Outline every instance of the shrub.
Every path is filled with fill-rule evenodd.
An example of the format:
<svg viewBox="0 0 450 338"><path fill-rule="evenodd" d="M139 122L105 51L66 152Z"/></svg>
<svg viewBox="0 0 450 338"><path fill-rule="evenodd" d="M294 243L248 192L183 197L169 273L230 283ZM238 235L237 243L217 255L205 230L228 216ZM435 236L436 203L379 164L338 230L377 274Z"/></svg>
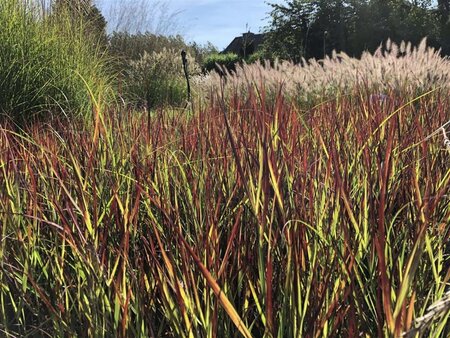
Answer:
<svg viewBox="0 0 450 338"><path fill-rule="evenodd" d="M199 44L195 42L193 42L189 47L187 50L194 56L196 60L199 64L203 65L207 57L208 57L213 54L217 54L219 52L216 46L211 43L212 42L208 42L205 44Z"/></svg>
<svg viewBox="0 0 450 338"><path fill-rule="evenodd" d="M125 74L126 78L126 82L124 95L127 100L142 105L146 105L148 109L167 104L178 105L182 103L186 98L186 85L182 63L179 51L171 49L164 49L160 52L144 53L138 61L129 61L128 69ZM192 56L188 54L189 72L192 76L200 73L200 68L197 64Z"/></svg>
<svg viewBox="0 0 450 338"><path fill-rule="evenodd" d="M110 91L106 90L111 82L106 58L102 50L96 42L96 37L85 34L86 23L81 21L75 22L67 15L62 12L56 17L50 16L41 8L29 3L18 0L4 0L0 5L0 20L2 24L0 31L0 43L2 47L0 51L0 111L18 122L37 114L42 117L44 112L63 112L72 114L84 112L88 112L92 101L91 95L110 95Z"/></svg>
<svg viewBox="0 0 450 338"><path fill-rule="evenodd" d="M246 61L247 61L248 64L254 63L258 61L262 63L266 58L267 60L266 54L263 50L259 50L249 56Z"/></svg>
<svg viewBox="0 0 450 338"><path fill-rule="evenodd" d="M238 55L233 53L227 53L225 54L212 54L207 57L206 58L203 65L204 70L207 71L215 70L220 73L222 72L221 68L224 67L229 71L233 71L236 69L236 65L241 61Z"/></svg>

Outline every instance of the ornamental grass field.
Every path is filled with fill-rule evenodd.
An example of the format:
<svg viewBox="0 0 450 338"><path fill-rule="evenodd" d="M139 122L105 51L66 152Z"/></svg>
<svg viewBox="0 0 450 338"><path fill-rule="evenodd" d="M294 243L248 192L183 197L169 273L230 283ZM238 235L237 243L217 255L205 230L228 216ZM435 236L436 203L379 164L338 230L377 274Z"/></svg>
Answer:
<svg viewBox="0 0 450 338"><path fill-rule="evenodd" d="M419 333L433 338L450 334L450 313L445 307L427 322L413 320L427 314L427 308L445 296L450 276L450 148L448 140L450 126L449 61L423 45L419 48L368 55L359 60L337 55L323 64L244 66L223 79L212 76L195 78L195 92L192 109L162 108L149 113L102 102L102 95L90 91L91 109L70 120L62 114L19 127L5 120L0 127L0 335L7 337L326 337L394 337L416 327Z"/></svg>

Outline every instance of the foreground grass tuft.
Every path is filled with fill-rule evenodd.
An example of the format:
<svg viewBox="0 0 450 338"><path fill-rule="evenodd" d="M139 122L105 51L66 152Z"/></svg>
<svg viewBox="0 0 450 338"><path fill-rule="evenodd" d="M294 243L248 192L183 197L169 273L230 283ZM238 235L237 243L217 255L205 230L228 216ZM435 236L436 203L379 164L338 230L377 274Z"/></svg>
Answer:
<svg viewBox="0 0 450 338"><path fill-rule="evenodd" d="M423 316L430 305L444 296L449 277L450 172L449 155L440 132L433 134L448 121L449 97L438 90L425 91L409 101L392 90L381 100L373 100L365 87L354 87L352 96L340 96L302 112L284 95L281 86L276 96L267 97L263 87L249 85L245 98L237 91L225 97L215 92L191 117L176 111L161 110L151 117L140 113L98 110L94 124L72 123L35 124L20 135L4 123L0 131L0 329L8 335L202 337L299 337L379 335L399 335L413 326L413 318ZM448 314L429 326L430 337L449 332Z"/></svg>

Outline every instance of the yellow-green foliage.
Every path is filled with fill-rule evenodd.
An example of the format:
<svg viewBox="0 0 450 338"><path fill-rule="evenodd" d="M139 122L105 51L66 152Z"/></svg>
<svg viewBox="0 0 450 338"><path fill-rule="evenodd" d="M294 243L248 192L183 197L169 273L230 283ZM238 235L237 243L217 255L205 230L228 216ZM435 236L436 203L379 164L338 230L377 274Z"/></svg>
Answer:
<svg viewBox="0 0 450 338"><path fill-rule="evenodd" d="M146 104L149 108L169 103L175 105L180 105L187 97L186 90L186 82L180 52L179 50L169 49L164 49L159 52L143 53L139 60L133 61L129 61L129 69L127 75L127 86L126 93L139 103ZM192 56L188 53L188 66L190 76L197 76L200 72L200 67Z"/></svg>
<svg viewBox="0 0 450 338"><path fill-rule="evenodd" d="M106 97L110 96L109 86L111 77L107 64L107 60L101 47L97 43L98 37L86 33L87 22L72 20L69 13L59 12L57 17L52 15L35 2L27 2L19 0L3 0L0 5L0 46L0 107L1 113L18 120L28 120L31 115L51 111L56 114L62 110L67 114L90 112L91 95Z"/></svg>
<svg viewBox="0 0 450 338"><path fill-rule="evenodd" d="M241 61L238 55L233 53L221 54L215 53L208 56L204 61L203 66L206 71L218 70L221 71L221 67L226 67L224 68L230 71L234 71L237 64Z"/></svg>

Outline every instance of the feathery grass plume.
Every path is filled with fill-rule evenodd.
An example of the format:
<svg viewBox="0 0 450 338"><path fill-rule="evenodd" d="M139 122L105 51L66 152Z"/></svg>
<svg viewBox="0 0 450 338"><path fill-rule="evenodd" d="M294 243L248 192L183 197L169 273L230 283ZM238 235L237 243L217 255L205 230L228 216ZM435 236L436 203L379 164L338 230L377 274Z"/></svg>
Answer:
<svg viewBox="0 0 450 338"><path fill-rule="evenodd" d="M245 93L248 89L248 84L264 82L264 88L270 93L276 91L279 83L283 83L285 93L288 98L309 107L338 95L351 94L353 89L358 86L365 87L372 93L385 93L393 91L399 96L412 98L432 88L442 87L444 92L448 91L450 80L450 60L441 56L439 51L427 46L425 38L416 48L409 43L402 42L399 46L389 40L373 54L365 52L360 59L352 58L344 53L334 53L322 60L302 60L300 65L287 61L276 61L272 67L270 62L251 64L246 64L236 67L236 71L227 75L228 89L234 88ZM219 89L221 78L219 74L212 73L203 83L202 88L207 90L211 87Z"/></svg>

